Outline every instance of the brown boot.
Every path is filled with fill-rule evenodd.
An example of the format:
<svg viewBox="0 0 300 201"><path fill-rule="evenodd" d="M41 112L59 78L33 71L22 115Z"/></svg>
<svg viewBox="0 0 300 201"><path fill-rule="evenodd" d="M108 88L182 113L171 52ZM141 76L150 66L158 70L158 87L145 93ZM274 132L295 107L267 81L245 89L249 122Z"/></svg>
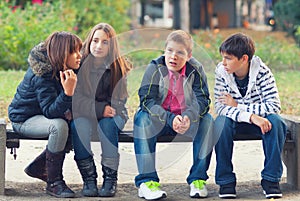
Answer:
<svg viewBox="0 0 300 201"><path fill-rule="evenodd" d="M65 151L54 153L50 152L47 148L46 153L46 162L48 177L46 191L46 193L59 198L71 198L75 197L75 193L68 187L63 179L62 170L63 164L65 157Z"/></svg>
<svg viewBox="0 0 300 201"><path fill-rule="evenodd" d="M47 182L47 178L46 163L46 150L44 150L39 156L35 158L35 160L28 165L24 170L25 173L31 177L40 179L41 180L45 182Z"/></svg>

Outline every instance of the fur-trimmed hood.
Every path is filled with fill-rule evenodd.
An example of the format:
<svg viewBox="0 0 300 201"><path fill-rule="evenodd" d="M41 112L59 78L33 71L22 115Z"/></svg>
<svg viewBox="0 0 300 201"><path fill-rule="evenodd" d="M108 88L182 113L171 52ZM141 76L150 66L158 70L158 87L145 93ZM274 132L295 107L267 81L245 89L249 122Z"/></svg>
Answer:
<svg viewBox="0 0 300 201"><path fill-rule="evenodd" d="M48 57L46 48L43 41L41 43L37 45L31 50L28 58L28 62L34 74L38 76L42 76L43 74L51 72L53 69L51 65L50 61Z"/></svg>

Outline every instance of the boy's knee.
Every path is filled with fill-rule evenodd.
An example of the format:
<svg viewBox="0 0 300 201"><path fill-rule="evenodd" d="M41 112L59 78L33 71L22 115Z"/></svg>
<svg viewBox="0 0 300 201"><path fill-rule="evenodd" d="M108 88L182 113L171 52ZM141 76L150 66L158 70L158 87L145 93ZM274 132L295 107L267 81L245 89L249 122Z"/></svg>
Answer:
<svg viewBox="0 0 300 201"><path fill-rule="evenodd" d="M281 115L275 114L271 114L266 117L272 124L272 125L285 124L284 120L279 116Z"/></svg>
<svg viewBox="0 0 300 201"><path fill-rule="evenodd" d="M138 111L135 116L134 119L134 125L140 127L144 127L148 125L149 125L151 120L150 121L149 113L142 111Z"/></svg>
<svg viewBox="0 0 300 201"><path fill-rule="evenodd" d="M230 118L229 118L225 116L217 116L217 117L214 122L214 126L217 127L225 127L225 125L227 125L233 122L232 121Z"/></svg>

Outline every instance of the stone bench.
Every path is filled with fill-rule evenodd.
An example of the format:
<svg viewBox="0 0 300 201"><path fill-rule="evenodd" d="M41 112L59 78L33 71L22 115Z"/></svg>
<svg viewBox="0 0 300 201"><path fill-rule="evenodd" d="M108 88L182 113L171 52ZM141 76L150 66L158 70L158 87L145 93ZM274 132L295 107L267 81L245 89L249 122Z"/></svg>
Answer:
<svg viewBox="0 0 300 201"><path fill-rule="evenodd" d="M284 147L282 154L283 161L286 166L287 170L287 183L291 185L294 189L300 189L300 159L297 158L300 156L300 117L297 117L282 115L288 127L288 131ZM4 195L5 191L5 168L6 148L10 149L10 153L16 158L17 156L16 149L20 147L20 140L47 140L47 138L30 138L22 136L14 131L10 128L8 128L4 119L0 119L0 195ZM172 136L170 135L166 135L158 138L158 142L166 143L173 142L191 142L191 138L181 135ZM124 129L119 136L119 142L133 143L133 138L132 125ZM254 135L236 134L234 141L256 140L260 140L260 138ZM92 136L92 141L98 141L98 138Z"/></svg>

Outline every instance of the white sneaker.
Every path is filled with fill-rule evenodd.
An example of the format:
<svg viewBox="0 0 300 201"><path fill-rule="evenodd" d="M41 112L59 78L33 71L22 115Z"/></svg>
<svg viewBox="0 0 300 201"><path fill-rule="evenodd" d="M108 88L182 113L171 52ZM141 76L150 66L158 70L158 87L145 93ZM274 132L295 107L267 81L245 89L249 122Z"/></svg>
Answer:
<svg viewBox="0 0 300 201"><path fill-rule="evenodd" d="M167 197L167 195L165 191L161 191L159 187L161 185L157 182L153 181L147 181L149 182L142 183L139 188L138 191L138 196L141 198L145 198L147 200L158 200L158 199Z"/></svg>
<svg viewBox="0 0 300 201"><path fill-rule="evenodd" d="M208 196L208 192L206 186L206 181L202 180L197 180L193 181L190 185L190 197L193 198L204 198Z"/></svg>

